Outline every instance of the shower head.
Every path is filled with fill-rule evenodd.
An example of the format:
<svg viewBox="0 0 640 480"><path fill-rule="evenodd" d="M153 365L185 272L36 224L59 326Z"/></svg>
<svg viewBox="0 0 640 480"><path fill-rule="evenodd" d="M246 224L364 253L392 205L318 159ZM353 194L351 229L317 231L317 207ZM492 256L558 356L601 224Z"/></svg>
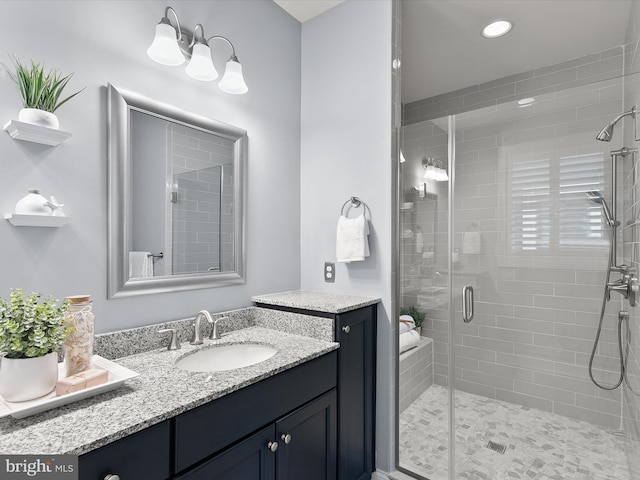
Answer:
<svg viewBox="0 0 640 480"><path fill-rule="evenodd" d="M585 193L589 199L594 202L602 205L602 208L607 222L610 227L614 227L618 225L618 224L613 218L610 210L601 192L597 191L589 191Z"/></svg>
<svg viewBox="0 0 640 480"><path fill-rule="evenodd" d="M611 122L604 127L598 134L596 137L597 140L607 142L611 141L613 133L614 127L623 117L631 115L634 119L636 115L636 109L634 105L631 110L622 114L617 117Z"/></svg>

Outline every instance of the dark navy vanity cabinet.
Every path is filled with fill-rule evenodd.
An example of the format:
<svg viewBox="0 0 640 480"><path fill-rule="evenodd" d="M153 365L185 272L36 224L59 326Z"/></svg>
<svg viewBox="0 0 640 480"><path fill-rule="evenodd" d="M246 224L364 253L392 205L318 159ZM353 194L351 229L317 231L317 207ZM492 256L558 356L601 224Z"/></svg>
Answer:
<svg viewBox="0 0 640 480"><path fill-rule="evenodd" d="M369 480L374 470L375 432L375 364L377 305L371 305L340 313L336 313L274 305L256 301L257 306L335 319L335 340L341 344L338 353L338 480Z"/></svg>
<svg viewBox="0 0 640 480"><path fill-rule="evenodd" d="M339 432L338 480L361 480L370 479L374 469L375 407L375 366L376 330L376 305L336 315L336 339L341 344L338 352Z"/></svg>
<svg viewBox="0 0 640 480"><path fill-rule="evenodd" d="M335 389L305 405L222 452L176 479L187 480L336 480L336 395Z"/></svg>

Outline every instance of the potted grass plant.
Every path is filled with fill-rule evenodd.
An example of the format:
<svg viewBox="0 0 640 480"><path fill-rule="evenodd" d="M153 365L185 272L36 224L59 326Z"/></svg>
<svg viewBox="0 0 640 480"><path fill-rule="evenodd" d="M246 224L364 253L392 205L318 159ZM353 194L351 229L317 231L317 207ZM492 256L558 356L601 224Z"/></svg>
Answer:
<svg viewBox="0 0 640 480"><path fill-rule="evenodd" d="M84 89L67 96L62 95L73 74L63 76L57 71L53 69L46 72L43 65L33 61L28 64L21 62L17 57L12 56L13 69L3 65L9 77L16 85L24 106L19 114L18 121L59 129L59 122L54 112L60 107L78 94Z"/></svg>
<svg viewBox="0 0 640 480"><path fill-rule="evenodd" d="M3 356L0 362L0 395L7 401L14 402L30 400L50 393L55 387L58 376L58 349L69 332L64 323L64 317L67 310L67 304L57 305L57 299L50 296L45 298L39 293L33 293L27 296L20 289L12 290L9 300L0 298L0 352Z"/></svg>

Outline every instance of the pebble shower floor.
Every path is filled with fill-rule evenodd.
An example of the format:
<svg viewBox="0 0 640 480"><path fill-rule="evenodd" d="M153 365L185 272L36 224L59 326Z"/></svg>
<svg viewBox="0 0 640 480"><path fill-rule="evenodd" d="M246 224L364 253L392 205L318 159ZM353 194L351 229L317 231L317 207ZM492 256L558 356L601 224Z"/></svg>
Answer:
<svg viewBox="0 0 640 480"><path fill-rule="evenodd" d="M597 426L551 413L463 392L456 391L456 478L468 480L630 480L623 438ZM433 385L400 415L400 434L399 438L400 466L431 480L447 480L448 460L448 394L446 388ZM507 447L504 455L486 446L490 441Z"/></svg>

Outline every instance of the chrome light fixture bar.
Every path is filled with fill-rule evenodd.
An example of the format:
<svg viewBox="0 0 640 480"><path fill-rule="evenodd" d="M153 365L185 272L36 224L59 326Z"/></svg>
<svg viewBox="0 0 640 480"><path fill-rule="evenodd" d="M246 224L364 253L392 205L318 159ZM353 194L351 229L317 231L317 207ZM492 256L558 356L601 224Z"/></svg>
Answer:
<svg viewBox="0 0 640 480"><path fill-rule="evenodd" d="M211 59L211 50L208 42L212 40L223 40L231 47L232 53L226 64L225 72L217 87L225 92L233 94L243 94L247 92L248 88L243 78L242 67L236 55L234 46L228 39L222 36L212 36L205 39L204 28L200 23L195 25L191 40L188 33L182 29L176 12L172 7L167 6L163 17L157 25L154 39L147 51L148 56L158 63L169 66L181 65L188 59L189 61L185 69L188 76L201 81L212 81L217 79L219 75ZM169 19L169 12L175 19L175 27Z"/></svg>

